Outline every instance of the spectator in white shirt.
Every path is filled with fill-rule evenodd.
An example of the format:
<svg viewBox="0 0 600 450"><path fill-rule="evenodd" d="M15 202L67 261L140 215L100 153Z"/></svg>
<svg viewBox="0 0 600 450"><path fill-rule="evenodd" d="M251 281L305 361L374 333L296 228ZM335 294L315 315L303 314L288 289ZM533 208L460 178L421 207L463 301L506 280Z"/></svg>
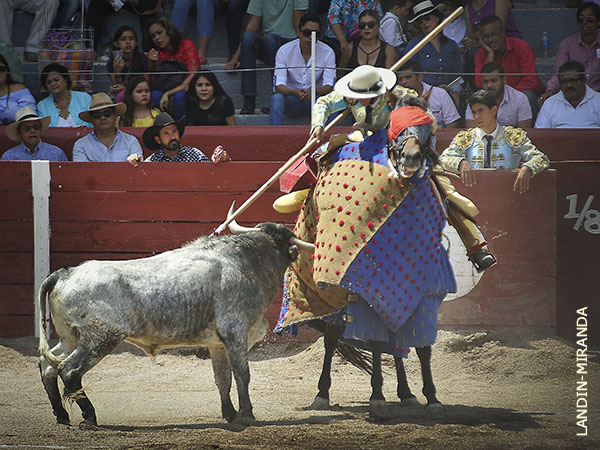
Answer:
<svg viewBox="0 0 600 450"><path fill-rule="evenodd" d="M309 117L311 113L311 39L312 31L316 32L317 39L319 38L321 24L318 15L308 13L301 17L297 32L298 38L282 46L277 52L274 76L274 94L271 98L270 105L269 121L270 125L283 125L285 116L296 117L305 116ZM335 53L330 47L322 42L316 41L316 73L315 77L317 97L327 94L332 91L336 76Z"/></svg>
<svg viewBox="0 0 600 450"><path fill-rule="evenodd" d="M435 118L439 128L457 128L461 117L456 107L454 102L446 90L436 86L432 86L422 81L423 78L422 69L416 61L409 60L402 66L400 71L397 72L398 84L403 87L413 89L423 98L427 100L429 107Z"/></svg>
<svg viewBox="0 0 600 450"><path fill-rule="evenodd" d="M383 0L384 5L387 12L386 13L380 24L379 38L384 41L395 49L397 56L401 56L408 41L402 25L409 13L412 5L410 0Z"/></svg>
<svg viewBox="0 0 600 450"><path fill-rule="evenodd" d="M483 89L493 94L496 98L499 107L496 120L501 125L506 125L521 128L532 128L532 110L527 96L523 93L505 84L504 68L499 64L495 62L491 62L483 65L481 75ZM465 127L470 128L476 126L470 106L467 106L465 117Z"/></svg>
<svg viewBox="0 0 600 450"><path fill-rule="evenodd" d="M535 128L600 128L600 94L587 86L585 76L585 69L582 63L578 61L568 61L559 67L558 75L560 91L546 100L543 104L535 124Z"/></svg>

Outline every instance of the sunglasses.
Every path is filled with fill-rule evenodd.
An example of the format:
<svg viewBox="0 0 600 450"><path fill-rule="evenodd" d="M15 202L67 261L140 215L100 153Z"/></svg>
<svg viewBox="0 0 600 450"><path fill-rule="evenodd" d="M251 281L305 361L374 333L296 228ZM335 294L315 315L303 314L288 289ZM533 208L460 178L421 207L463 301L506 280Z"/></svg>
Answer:
<svg viewBox="0 0 600 450"><path fill-rule="evenodd" d="M577 19L578 23L592 23L597 20L596 19L594 16L578 16Z"/></svg>
<svg viewBox="0 0 600 450"><path fill-rule="evenodd" d="M580 82L584 80L584 77L580 77L576 78L564 78L559 80L559 83L563 85L572 84L574 84Z"/></svg>
<svg viewBox="0 0 600 450"><path fill-rule="evenodd" d="M304 37L310 37L312 33L312 31L315 31L316 33L316 35L317 39L320 35L320 31L318 30L312 30L304 29L305 30L300 30L300 31Z"/></svg>
<svg viewBox="0 0 600 450"><path fill-rule="evenodd" d="M36 122L37 123L29 124L21 124L19 128L20 130L24 132L28 132L32 130L40 130L42 127L40 123Z"/></svg>
<svg viewBox="0 0 600 450"><path fill-rule="evenodd" d="M8 67L1 65L0 66L0 72L8 72L9 68L8 70Z"/></svg>
<svg viewBox="0 0 600 450"><path fill-rule="evenodd" d="M107 109L103 111L97 111L92 113L91 116L94 119L99 119L103 116L107 118L108 118L114 115L114 110L112 109Z"/></svg>
<svg viewBox="0 0 600 450"><path fill-rule="evenodd" d="M360 30L367 28L374 28L379 24L375 21L370 21L366 22L359 22L358 26Z"/></svg>

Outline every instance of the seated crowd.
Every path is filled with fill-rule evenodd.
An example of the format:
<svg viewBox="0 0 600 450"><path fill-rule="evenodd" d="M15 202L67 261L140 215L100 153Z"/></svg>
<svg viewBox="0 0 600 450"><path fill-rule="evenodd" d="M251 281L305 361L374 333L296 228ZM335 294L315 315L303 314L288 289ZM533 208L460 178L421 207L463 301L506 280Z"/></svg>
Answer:
<svg viewBox="0 0 600 450"><path fill-rule="evenodd" d="M0 53L0 106L0 120L6 127L7 136L21 145L3 154L2 159L61 159L63 155L40 140L46 127L93 127L93 132L76 141L72 159L80 161L139 161L142 147L135 137L121 131L117 127L153 127L160 117L181 134L185 125L235 125L235 106L213 72L202 68L206 62L213 21L198 17L198 46L183 36L182 30L191 0L175 0L171 20L158 16L146 17L144 45L140 41L134 26L120 26L114 34L113 50L106 66L113 83L108 93L89 94L75 89L71 75L66 67L53 61L41 69L41 87L49 94L37 103L27 87L16 80L6 57ZM466 13L417 51L396 73L398 86L412 89L427 101L439 128L475 127L476 123L468 99L476 90L483 89L493 95L498 105L497 120L500 125L524 128L600 128L600 35L600 7L594 2L582 2L575 15L581 32L565 39L560 46L552 76L546 88L537 74L534 51L519 35L509 8L502 9L503 1L496 0L496 9L483 14L487 1L470 0L464 4ZM256 65L258 59L273 69L273 94L269 105L261 109L269 113L271 125L283 125L286 117L311 116L312 58L316 66L315 89L317 99L331 93L337 80L359 66L392 67L400 57L409 52L449 14L465 2L446 0L441 2L400 0L330 0L327 15L327 28L323 30L318 12L322 2L303 0L250 0L246 11L249 19L241 33L240 8L246 8L243 0L229 3L227 19L230 58L224 69L231 71L241 70L241 93L244 99L241 114L255 114L257 90ZM183 156L182 147L175 152L157 141L150 144L163 153L151 160L209 160L204 156ZM198 7L209 3L213 18L212 1L197 0ZM319 39L312 56L312 35ZM465 69L473 65L474 76ZM179 135L172 141L179 145Z"/></svg>

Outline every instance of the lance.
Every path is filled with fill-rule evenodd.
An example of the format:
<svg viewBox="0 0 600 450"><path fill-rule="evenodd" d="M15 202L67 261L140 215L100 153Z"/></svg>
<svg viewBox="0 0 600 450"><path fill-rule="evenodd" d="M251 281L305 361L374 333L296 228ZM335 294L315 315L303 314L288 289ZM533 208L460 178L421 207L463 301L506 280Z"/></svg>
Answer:
<svg viewBox="0 0 600 450"><path fill-rule="evenodd" d="M278 169L279 170L255 192L214 231L212 235L221 233L224 229L242 213L266 191L286 172L308 153L317 146L317 139L311 137L303 147L282 166ZM393 71L397 70L412 57L463 12L463 7L459 7L426 36L414 47L409 51L389 69ZM351 109L348 107L328 124L324 130L324 134L328 132L350 113Z"/></svg>

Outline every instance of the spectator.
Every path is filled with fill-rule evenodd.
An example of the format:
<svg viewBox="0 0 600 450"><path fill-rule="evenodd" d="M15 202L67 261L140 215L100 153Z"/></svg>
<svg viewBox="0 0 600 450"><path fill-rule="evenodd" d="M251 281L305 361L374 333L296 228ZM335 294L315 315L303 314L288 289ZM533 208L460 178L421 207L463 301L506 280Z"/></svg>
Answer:
<svg viewBox="0 0 600 450"><path fill-rule="evenodd" d="M460 175L464 184L469 187L476 183L475 175L472 168L517 169L521 161L524 161L518 173L512 190L523 194L530 188L530 179L549 167L549 159L533 145L523 129L499 125L496 120L498 108L496 97L490 92L479 90L468 99L477 127L466 130L460 131L441 155L440 160L445 169Z"/></svg>
<svg viewBox="0 0 600 450"><path fill-rule="evenodd" d="M429 107L437 122L438 128L457 128L461 117L451 97L444 89L427 84L423 82L422 68L414 61L407 61L397 73L398 80L398 84L403 87L415 90L419 96L427 100Z"/></svg>
<svg viewBox="0 0 600 450"><path fill-rule="evenodd" d="M327 29L324 41L332 47L336 55L336 61L339 62L343 51L353 41L359 39L358 17L364 10L375 10L381 18L383 14L379 0L332 0L328 12L328 21L329 25Z"/></svg>
<svg viewBox="0 0 600 450"><path fill-rule="evenodd" d="M154 124L155 119L160 112L158 108L153 108L151 97L151 89L148 80L143 76L138 75L130 78L125 92L124 99L126 110L120 117L118 122L118 126L123 127L148 127Z"/></svg>
<svg viewBox="0 0 600 450"><path fill-rule="evenodd" d="M493 94L496 98L499 108L497 114L497 120L498 124L522 128L532 128L532 112L531 107L527 98L523 93L505 84L504 68L498 63L492 62L483 66L482 71L482 85L485 90ZM475 123L472 112L470 107L467 107L465 118L467 127L474 127Z"/></svg>
<svg viewBox="0 0 600 450"><path fill-rule="evenodd" d="M78 22L82 20L81 13L82 0L60 0L61 6L57 14L56 25L61 28L73 27ZM84 15L87 16L90 0L84 0Z"/></svg>
<svg viewBox="0 0 600 450"><path fill-rule="evenodd" d="M4 55L0 53L0 125L6 125L15 121L15 113L25 106L29 106L35 109L36 105L35 100L26 86L18 82L12 77L10 67Z"/></svg>
<svg viewBox="0 0 600 450"><path fill-rule="evenodd" d="M583 62L586 74L586 82L589 87L596 91L600 91L600 36L597 29L600 25L600 7L595 3L587 1L581 4L578 9L576 16L580 32L566 38L561 43L556 58L554 66L555 73L561 65L570 60L575 60ZM546 92L541 96L540 103L542 103L549 97L557 93L561 89L556 74L549 80Z"/></svg>
<svg viewBox="0 0 600 450"><path fill-rule="evenodd" d="M186 94L186 105L187 125L198 126L212 126L235 125L235 110L234 105L231 99L225 92L214 73L207 70L203 70L193 76Z"/></svg>
<svg viewBox="0 0 600 450"><path fill-rule="evenodd" d="M535 61L535 54L532 48L522 39L507 37L504 32L502 20L496 16L488 16L479 23L481 38L481 47L475 55L475 84L481 88L481 71L483 66L489 62L497 62L503 66L506 76L506 84L524 93L528 97L534 117L538 109L537 97L544 91L544 86L538 76Z"/></svg>
<svg viewBox="0 0 600 450"><path fill-rule="evenodd" d="M49 125L51 120L49 116L40 118L36 113L34 108L27 106L18 110L15 117L17 120L6 127L6 135L12 140L20 144L6 151L2 156L1 160L21 160L25 161L34 160L67 161L67 157L61 149L53 145L42 142L41 139L42 135Z"/></svg>
<svg viewBox="0 0 600 450"><path fill-rule="evenodd" d="M407 37L404 31L403 25L409 13L411 6L411 0L384 0L384 5L387 11L381 22L379 35L380 39L384 41L395 49L396 56L400 57L404 52L407 42Z"/></svg>
<svg viewBox="0 0 600 450"><path fill-rule="evenodd" d="M444 35L458 44L461 49L465 46L463 42L467 35L467 27L465 17L465 13L464 12L456 18L445 27L443 31ZM445 18L451 15L458 7L462 6L463 2L462 0L446 0L440 2L440 11L443 17Z"/></svg>
<svg viewBox="0 0 600 450"><path fill-rule="evenodd" d="M270 102L270 125L284 125L284 115L292 117L311 116L311 41L312 31L316 32L317 39L319 38L321 23L318 15L312 14L304 14L298 23L298 38L282 46L277 53L276 58L274 81L274 92ZM316 96L322 96L332 91L335 80L335 54L329 46L317 40L315 60L316 72L315 78L316 86Z"/></svg>
<svg viewBox="0 0 600 450"><path fill-rule="evenodd" d="M343 50L338 69L338 75L340 78L345 75L344 68L353 69L361 65L371 65L377 67L390 68L394 63L396 59L396 54L394 48L390 46L385 42L379 39L380 17L376 11L372 10L365 10L359 16L359 39L354 41Z"/></svg>
<svg viewBox="0 0 600 450"><path fill-rule="evenodd" d="M47 33L50 25L54 21L59 5L59 0L2 0L0 3L0 42L5 43L8 47L12 47L12 38L13 28L12 26L14 11L19 10L32 14L34 18L29 36L26 42L24 57L25 61L30 62L38 62L41 49L41 41Z"/></svg>
<svg viewBox="0 0 600 450"><path fill-rule="evenodd" d="M182 146L180 141L185 131L185 117L176 122L168 113L163 112L157 117L154 125L146 129L143 134L143 141L145 146L149 149L158 151L149 156L145 161L148 162L207 162L211 160L200 150L196 148L188 146ZM142 153L137 154L128 155L127 160L132 166L137 167L142 158ZM224 150L220 161L227 161L231 160ZM212 157L213 162L217 162L220 160L214 159L218 149L215 149L215 153Z"/></svg>
<svg viewBox="0 0 600 450"><path fill-rule="evenodd" d="M196 17L198 41L198 51L201 64L207 64L208 47L213 33L214 19L215 14L224 14L226 18L226 23L228 39L229 59L235 54L240 42L240 37L244 12L248 4L248 0L195 0L197 8ZM188 18L189 7L194 3L194 0L175 0L171 16L171 21L183 34Z"/></svg>
<svg viewBox="0 0 600 450"><path fill-rule="evenodd" d="M296 37L296 31L300 18L306 11L308 7L308 0L250 0L247 12L250 18L237 51L226 65L226 70L233 70L239 67L252 70L242 72L241 92L244 97L244 104L240 112L242 114L255 114L257 85L256 78L256 60L259 59L269 67L274 67L276 54L279 48ZM263 36L258 33L262 21Z"/></svg>
<svg viewBox="0 0 600 450"><path fill-rule="evenodd" d="M156 17L149 21L146 30L155 47L147 53L150 72L155 73L161 71L171 73L167 75L152 75L152 99L154 104L160 107L163 111L169 108L169 102L172 96L174 105L173 109L175 118L179 120L185 113L185 94L193 72L200 70L201 66L196 48L191 40L185 39L176 27L167 19L163 17ZM181 72L173 75L172 72Z"/></svg>
<svg viewBox="0 0 600 450"><path fill-rule="evenodd" d="M110 92L114 97L115 102L119 102L123 101L128 80L131 76L137 76L148 72L148 58L140 52L138 45L138 38L134 29L127 25L118 28L114 35L112 56L107 65L107 70L113 84L110 88Z"/></svg>
<svg viewBox="0 0 600 450"><path fill-rule="evenodd" d="M106 93L99 93L92 96L89 109L79 114L81 120L92 123L94 128L92 132L76 141L73 148L73 161L117 162L126 160L127 156L131 154L142 154L141 147L136 137L122 132L116 127L117 117L125 113L127 107L122 103L114 103Z"/></svg>
<svg viewBox="0 0 600 450"><path fill-rule="evenodd" d="M586 85L585 69L582 63L578 61L567 61L559 68L558 77L561 90L544 102L535 124L535 128L600 128L600 93Z"/></svg>
<svg viewBox="0 0 600 450"><path fill-rule="evenodd" d="M460 84L449 89L447 85L463 72L462 57L457 43L440 33L435 36L432 40L414 55L412 59L419 63L425 73L422 80L428 84L442 88L448 91L456 105L460 105L460 96L463 89ZM420 43L424 36L428 34L442 22L442 16L439 5L435 6L431 1L427 0L416 4L413 8L413 18L409 22L417 22L423 34L411 40L406 47L406 53Z"/></svg>
<svg viewBox="0 0 600 450"><path fill-rule="evenodd" d="M51 94L43 100L39 102L37 106L38 112L42 115L51 117L50 127L67 127L90 126L90 124L80 119L79 114L83 111L88 109L91 101L91 97L88 93L79 91L72 90L72 81L68 71L65 67L57 63L52 63L42 68L41 81L41 85Z"/></svg>

